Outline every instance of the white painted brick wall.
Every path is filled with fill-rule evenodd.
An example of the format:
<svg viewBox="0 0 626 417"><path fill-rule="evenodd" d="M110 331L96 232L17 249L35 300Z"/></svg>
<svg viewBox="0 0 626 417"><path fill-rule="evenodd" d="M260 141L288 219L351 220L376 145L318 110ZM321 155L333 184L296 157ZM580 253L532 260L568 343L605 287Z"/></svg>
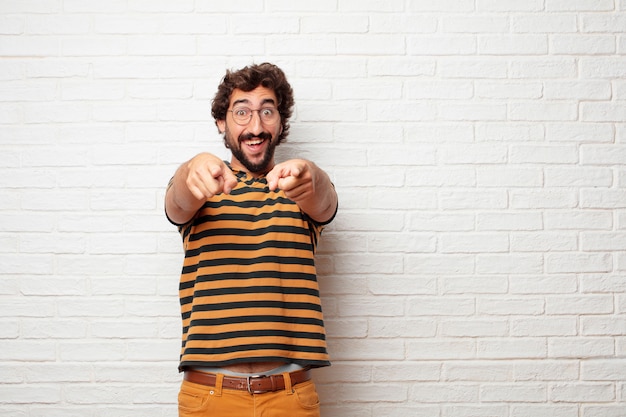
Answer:
<svg viewBox="0 0 626 417"><path fill-rule="evenodd" d="M163 216L164 187L177 165L203 149L227 157L210 115L210 101L225 69L268 60L283 66L295 88L297 103L290 141L278 150L282 158L300 156L314 159L331 174L340 194L341 212L324 236L318 259L333 367L316 372L326 417L386 416L403 417L625 417L626 405L626 0L326 0L311 2L287 0L220 2L209 0L0 0L0 417L154 417L175 415L180 375L176 372L180 334L177 287L182 254L178 234Z"/></svg>

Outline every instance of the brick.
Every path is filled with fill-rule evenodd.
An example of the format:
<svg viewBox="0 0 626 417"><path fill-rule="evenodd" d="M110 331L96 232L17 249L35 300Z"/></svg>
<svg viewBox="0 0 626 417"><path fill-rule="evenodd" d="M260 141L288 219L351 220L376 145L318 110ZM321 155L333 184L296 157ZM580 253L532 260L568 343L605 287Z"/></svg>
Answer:
<svg viewBox="0 0 626 417"><path fill-rule="evenodd" d="M480 397L482 401L489 402L514 402L537 403L546 401L547 393L547 387L543 384L518 383L514 384L482 385L480 391Z"/></svg>
<svg viewBox="0 0 626 417"><path fill-rule="evenodd" d="M561 186L572 187L610 187L613 183L613 175L611 170L606 168L581 168L577 169L572 167L560 167L558 168L546 168L545 173L545 185L549 187Z"/></svg>
<svg viewBox="0 0 626 417"><path fill-rule="evenodd" d="M615 388L613 384L593 383L573 383L569 384L556 384L550 387L549 392L549 398L551 401L562 402L569 402L573 403L593 401L594 402L609 402L615 399Z"/></svg>
<svg viewBox="0 0 626 417"><path fill-rule="evenodd" d="M548 230L609 230L613 228L613 219L609 212L596 212L592 210L584 210L582 211L566 213L546 213L544 221L545 221L545 228Z"/></svg>
<svg viewBox="0 0 626 417"><path fill-rule="evenodd" d="M53 404L61 401L61 388L59 387L43 385L19 385L15 386L10 385L6 386L3 386L3 396L4 400L0 400L1 402L6 403L6 399L10 399L10 402L14 404Z"/></svg>
<svg viewBox="0 0 626 417"><path fill-rule="evenodd" d="M414 0L409 3L409 10L413 12L449 12L453 11L459 13L475 11L474 2L469 0L446 0L434 2L427 0Z"/></svg>
<svg viewBox="0 0 626 417"><path fill-rule="evenodd" d="M478 386L471 384L450 383L442 384L418 383L420 384L414 384L411 390L410 395L411 400L420 403L459 403L476 402L479 397Z"/></svg>
<svg viewBox="0 0 626 417"><path fill-rule="evenodd" d="M537 35L526 34L522 35L485 35L480 37L478 45L478 52L487 55L509 55L514 53L524 55L544 55L548 53L548 39L543 35Z"/></svg>
<svg viewBox="0 0 626 417"><path fill-rule="evenodd" d="M620 318L614 318L610 316L601 316L597 317L585 317L581 319L582 335L589 336L615 336L622 335L626 329L626 319Z"/></svg>
<svg viewBox="0 0 626 417"><path fill-rule="evenodd" d="M612 103L607 102L605 103L600 102L596 103L581 103L581 118L583 121L598 122L622 122L626 121L626 109L622 106L616 106Z"/></svg>
<svg viewBox="0 0 626 417"><path fill-rule="evenodd" d="M511 406L511 417L532 417L542 415L549 415L553 417L578 417L579 414L577 405L565 405L557 404L559 405L552 404L548 405L532 404L522 404L524 405L515 404Z"/></svg>
<svg viewBox="0 0 626 417"><path fill-rule="evenodd" d="M586 142L590 141L596 143L605 143L612 142L615 137L615 131L613 127L607 124L587 123L548 123L546 129L546 138L552 142Z"/></svg>
<svg viewBox="0 0 626 417"><path fill-rule="evenodd" d="M535 82L524 83L516 82L497 82L481 81L475 83L476 97L487 99L540 99L543 95L543 85Z"/></svg>
<svg viewBox="0 0 626 417"><path fill-rule="evenodd" d="M437 36L429 35L414 35L407 38L407 51L409 55L418 56L433 56L456 55L471 55L476 53L478 49L477 41L474 36L456 35L441 35Z"/></svg>
<svg viewBox="0 0 626 417"><path fill-rule="evenodd" d="M444 320L439 324L440 334L445 337L506 337L508 334L508 323L503 320Z"/></svg>
<svg viewBox="0 0 626 417"><path fill-rule="evenodd" d="M524 12L539 11L543 10L543 2L539 0L534 0L528 1L523 4L510 0L478 0L477 5L477 11L500 12Z"/></svg>
<svg viewBox="0 0 626 417"><path fill-rule="evenodd" d="M578 282L575 276L566 274L562 275L556 275L553 274L545 276L540 275L536 276L515 276L510 279L510 292L513 294L568 294L575 293L578 289Z"/></svg>
<svg viewBox="0 0 626 417"><path fill-rule="evenodd" d="M375 365L372 368L372 380L376 382L404 382L427 381L439 381L441 373L441 365L436 362L405 362L401 364Z"/></svg>
<svg viewBox="0 0 626 417"><path fill-rule="evenodd" d="M575 360L532 360L528 361L518 361L513 364L513 376L516 381L561 381L574 380L579 377L579 363Z"/></svg>
<svg viewBox="0 0 626 417"><path fill-rule="evenodd" d="M407 350L406 357L410 360L465 360L474 358L476 355L476 342L471 338L437 338L435 339L413 339L407 342Z"/></svg>
<svg viewBox="0 0 626 417"><path fill-rule="evenodd" d="M509 19L504 16L500 16L481 14L473 14L468 16L455 15L443 16L441 23L443 32L448 33L506 33L509 31L510 27Z"/></svg>
<svg viewBox="0 0 626 417"><path fill-rule="evenodd" d="M546 270L550 273L566 273L575 271L579 273L584 272L594 273L595 272L609 272L612 268L612 261L611 256L607 254L569 253L563 254L551 254L546 257Z"/></svg>
<svg viewBox="0 0 626 417"><path fill-rule="evenodd" d="M481 274L533 274L540 273L543 269L544 262L541 256L533 254L478 254L476 257L476 271Z"/></svg>
<svg viewBox="0 0 626 417"><path fill-rule="evenodd" d="M376 360L401 360L405 358L405 352L404 343L400 340L381 339L377 340L359 339L333 339L328 341L329 346L329 350L333 352L334 360L340 361L345 360L371 361Z"/></svg>
<svg viewBox="0 0 626 417"><path fill-rule="evenodd" d="M559 102L545 102L539 103L536 102L532 103L515 103L510 106L509 114L511 119L515 121L572 121L577 119L578 115L578 110L576 105L570 104L566 104Z"/></svg>
<svg viewBox="0 0 626 417"><path fill-rule="evenodd" d="M537 337L544 336L548 337L557 336L573 336L577 334L577 322L576 318L555 318L536 317L529 319L513 319L511 323L511 336L516 337Z"/></svg>
<svg viewBox="0 0 626 417"><path fill-rule="evenodd" d="M568 79L578 77L579 69L579 64L574 58L564 56L559 58L549 57L546 58L537 56L535 57L521 57L510 64L510 78L517 79Z"/></svg>
<svg viewBox="0 0 626 417"><path fill-rule="evenodd" d="M370 16L369 28L369 31L375 33L405 33L409 34L422 33L433 33L437 32L438 22L436 15L430 15L407 13L399 14L382 14L378 15L374 14ZM341 20L345 23L346 19L344 15ZM350 26L350 19L346 23Z"/></svg>
<svg viewBox="0 0 626 417"><path fill-rule="evenodd" d="M581 363L581 379L585 381L622 381L626 370L626 361L615 359L612 360L600 359L586 361Z"/></svg>
<svg viewBox="0 0 626 417"><path fill-rule="evenodd" d="M478 341L477 352L477 357L483 359L534 359L545 358L547 353L546 341L542 338L510 338L508 339L482 339Z"/></svg>
<svg viewBox="0 0 626 417"><path fill-rule="evenodd" d="M610 0L546 0L546 10L551 12L558 11L610 11L614 10L614 2Z"/></svg>
<svg viewBox="0 0 626 417"><path fill-rule="evenodd" d="M510 247L513 252L525 252L548 251L575 251L578 247L578 238L575 234L557 233L541 232L543 233L516 233L511 235L510 240Z"/></svg>
<svg viewBox="0 0 626 417"><path fill-rule="evenodd" d="M470 277L444 277L440 279L439 287L444 295L461 294L470 294L474 293L483 294L503 294L507 292L508 286L508 282L504 276L474 276Z"/></svg>
<svg viewBox="0 0 626 417"><path fill-rule="evenodd" d="M470 234L468 233L457 234L444 234L439 237L439 251L442 253L477 253L488 252L493 253L509 251L509 237L503 234L483 233Z"/></svg>
<svg viewBox="0 0 626 417"><path fill-rule="evenodd" d="M317 15L301 16L299 25L301 32L306 34L343 33L367 33L370 25L367 17L358 15L352 16L344 14L329 14L327 15ZM373 14L371 18L372 20L376 19L377 15ZM376 23L372 23L372 27L376 27ZM376 32L382 32L379 30L373 30Z"/></svg>
<svg viewBox="0 0 626 417"><path fill-rule="evenodd" d="M583 32L594 33L622 33L626 23L626 15L620 14L596 14L588 13L581 15L581 27Z"/></svg>
<svg viewBox="0 0 626 417"><path fill-rule="evenodd" d="M574 33L578 31L577 19L574 14L559 14L555 13L551 14L546 13L542 14L534 13L518 14L513 16L511 25L513 33ZM495 4L500 4L502 3L491 0ZM506 8L510 10L511 5ZM535 7L538 6L536 2ZM539 5L541 8L543 5Z"/></svg>
<svg viewBox="0 0 626 417"><path fill-rule="evenodd" d="M500 212L496 212L488 213L482 212L477 214L476 219L477 229L483 231L506 231L510 230L515 231L525 231L542 230L542 221L541 216L532 213L516 212L518 213Z"/></svg>
<svg viewBox="0 0 626 417"><path fill-rule="evenodd" d="M429 320L417 320L413 319L407 320L400 320L396 317L391 319L379 318L370 318L368 321L368 336L376 338L401 338L410 332L413 337L434 337L437 331L437 325Z"/></svg>
<svg viewBox="0 0 626 417"><path fill-rule="evenodd" d="M556 35L550 39L550 48L551 52L557 55L561 54L568 55L578 54L583 55L613 55L616 51L616 42L614 36L592 36L570 35Z"/></svg>
<svg viewBox="0 0 626 417"><path fill-rule="evenodd" d="M477 312L481 314L494 315L506 315L510 314L523 315L538 315L544 313L544 300L537 297L503 297L499 298L491 297L484 297L479 300L477 304Z"/></svg>
<svg viewBox="0 0 626 417"><path fill-rule="evenodd" d="M463 56L458 57L442 57L436 61L439 63L437 70L438 75L447 78L455 79L459 78L480 79L503 79L507 78L509 70L507 65L500 60L492 59L486 57L474 58L470 58Z"/></svg>
<svg viewBox="0 0 626 417"><path fill-rule="evenodd" d="M367 283L367 287L371 293L381 295L432 295L436 294L436 290L437 284L436 279L430 278L415 278L393 277L388 280L372 279L368 279Z"/></svg>
<svg viewBox="0 0 626 417"><path fill-rule="evenodd" d="M561 81L551 81L545 83L545 95L546 99L565 100L563 99L580 100L610 100L612 93L612 89L610 83L603 81L589 81L583 82Z"/></svg>
<svg viewBox="0 0 626 417"><path fill-rule="evenodd" d="M508 380L512 374L512 365L495 361L473 361L469 362L461 361L452 361L443 364L442 375L444 381L488 382L493 382L497 381L504 382Z"/></svg>

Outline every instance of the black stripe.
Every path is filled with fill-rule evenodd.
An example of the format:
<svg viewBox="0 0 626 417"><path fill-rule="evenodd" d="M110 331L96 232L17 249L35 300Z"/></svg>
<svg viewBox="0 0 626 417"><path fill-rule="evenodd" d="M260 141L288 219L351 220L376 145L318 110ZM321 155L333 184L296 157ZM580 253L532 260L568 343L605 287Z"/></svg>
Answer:
<svg viewBox="0 0 626 417"><path fill-rule="evenodd" d="M295 352L299 352L318 353L325 354L327 350L323 347L316 347L300 346L285 344L276 344L269 343L265 344L257 344L239 345L219 348L213 347L208 349L212 355L216 355L228 353L247 351L274 350L281 350ZM207 348L185 348L184 354L188 355L193 354L207 354Z"/></svg>
<svg viewBox="0 0 626 417"><path fill-rule="evenodd" d="M230 243L210 244L199 247L199 248L187 251L185 257L194 257L206 252L225 251L254 251L266 249L291 249L311 251L313 250L311 243L306 243L271 240L258 243L245 244L241 243Z"/></svg>
<svg viewBox="0 0 626 417"><path fill-rule="evenodd" d="M267 227L248 230L239 228L213 228L197 232L189 236L189 241L196 241L207 237L226 236L234 236L238 237L242 236L247 237L257 237L272 233L279 233L309 236L311 232L305 228L294 226L271 225Z"/></svg>
<svg viewBox="0 0 626 417"><path fill-rule="evenodd" d="M200 268L209 268L222 266L226 265L231 266L245 266L256 265L262 263L275 263L285 265L293 265L314 266L314 260L296 257L264 256L247 259L237 258L221 258L204 260L195 265L183 268L183 274L194 272Z"/></svg>
<svg viewBox="0 0 626 417"><path fill-rule="evenodd" d="M302 317L274 316L272 315L261 315L257 316L239 316L209 319L200 319L192 320L190 327L199 326L208 326L229 325L238 324L261 323L281 323L290 324L311 325L323 327L325 323L321 319Z"/></svg>
<svg viewBox="0 0 626 417"><path fill-rule="evenodd" d="M194 295L196 297L204 297L228 295L239 294L279 294L302 295L319 296L319 292L317 290L309 288L293 287L269 286L251 286L249 287L232 287L201 290L197 290Z"/></svg>
<svg viewBox="0 0 626 417"><path fill-rule="evenodd" d="M241 213L227 213L213 214L209 213L205 215L201 216L196 219L195 224L198 225L208 222L217 221L238 221L254 223L254 222L278 218L297 219L303 219L303 216L301 212L283 211L274 211L272 212L256 214L256 215Z"/></svg>
<svg viewBox="0 0 626 417"><path fill-rule="evenodd" d="M183 291L193 288L196 283L205 282L213 282L225 280L264 279L297 280L316 282L316 275L311 273L291 272L271 271L261 270L248 273L237 273L231 272L216 274L201 275L197 276L195 280L184 281L179 283L179 290ZM195 267L188 267L189 272L194 272L198 268L194 266Z"/></svg>
<svg viewBox="0 0 626 417"><path fill-rule="evenodd" d="M187 340L203 340L207 341L222 340L251 337L283 337L296 339L319 340L325 340L325 337L323 333L302 332L298 332L274 330L247 330L245 331L236 331L212 334L192 334L188 336Z"/></svg>
<svg viewBox="0 0 626 417"><path fill-rule="evenodd" d="M279 204L283 204L291 206L296 206L295 202L285 197L269 198L262 200L247 200L237 201L226 197L217 201L206 201L202 208L215 209L225 207L250 208L258 208L275 206ZM256 193L261 191L244 187L240 189L236 189L231 192L231 196L238 196L246 194L248 192Z"/></svg>
<svg viewBox="0 0 626 417"><path fill-rule="evenodd" d="M321 306L313 303L295 302L269 301L244 301L240 302L221 303L196 305L193 307L193 311L215 311L235 309L271 308L275 308L289 310L304 310L321 312Z"/></svg>

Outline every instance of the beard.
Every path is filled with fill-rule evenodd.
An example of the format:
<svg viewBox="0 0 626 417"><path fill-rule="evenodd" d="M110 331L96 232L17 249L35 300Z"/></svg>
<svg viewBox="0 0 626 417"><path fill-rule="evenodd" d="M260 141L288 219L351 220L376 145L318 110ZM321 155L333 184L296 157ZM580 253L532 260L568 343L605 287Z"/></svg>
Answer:
<svg viewBox="0 0 626 417"><path fill-rule="evenodd" d="M277 144L270 133L263 132L258 135L246 134L241 134L235 142L227 128L224 134L224 142L226 146L237 160L251 173L256 174L260 174L267 173L271 167L270 164L272 162ZM260 161L256 162L251 161L245 154L241 145L242 142L254 138L264 139L268 141L268 145Z"/></svg>

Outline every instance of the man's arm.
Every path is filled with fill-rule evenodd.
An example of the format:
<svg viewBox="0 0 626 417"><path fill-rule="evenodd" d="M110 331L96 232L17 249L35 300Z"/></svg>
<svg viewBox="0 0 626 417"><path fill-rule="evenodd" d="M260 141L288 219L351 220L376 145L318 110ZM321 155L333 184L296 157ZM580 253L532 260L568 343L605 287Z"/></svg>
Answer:
<svg viewBox="0 0 626 417"><path fill-rule="evenodd" d="M165 210L170 220L177 224L183 224L191 220L207 199L221 193L230 193L237 183L236 177L224 162L213 154L203 153L197 155L189 161L181 165L177 170L168 187L165 197Z"/></svg>
<svg viewBox="0 0 626 417"><path fill-rule="evenodd" d="M286 196L296 202L302 211L317 222L324 223L332 219L337 209L338 199L335 189L328 175L313 162L300 159L294 159L276 165L267 175L268 183L270 190L281 189L285 192Z"/></svg>

